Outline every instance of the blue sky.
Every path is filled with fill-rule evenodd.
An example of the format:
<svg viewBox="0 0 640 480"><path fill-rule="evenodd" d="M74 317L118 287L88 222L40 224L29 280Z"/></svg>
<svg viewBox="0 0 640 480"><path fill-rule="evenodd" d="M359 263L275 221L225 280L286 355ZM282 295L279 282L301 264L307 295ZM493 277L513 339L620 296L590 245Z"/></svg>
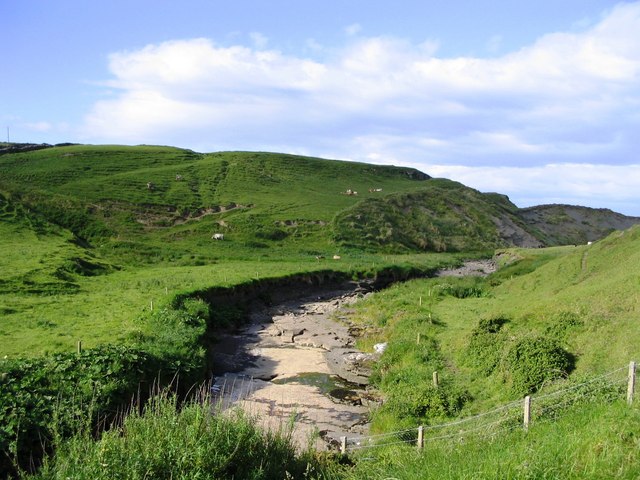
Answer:
<svg viewBox="0 0 640 480"><path fill-rule="evenodd" d="M506 193L519 207L556 202L608 208L640 217L640 3L587 0L483 1L272 0L268 1L152 0L0 0L2 63L0 79L0 122L3 141L8 127L11 142L65 142L175 145L200 151L239 150L275 151L374 163L413 166L433 176L451 178L483 191Z"/></svg>

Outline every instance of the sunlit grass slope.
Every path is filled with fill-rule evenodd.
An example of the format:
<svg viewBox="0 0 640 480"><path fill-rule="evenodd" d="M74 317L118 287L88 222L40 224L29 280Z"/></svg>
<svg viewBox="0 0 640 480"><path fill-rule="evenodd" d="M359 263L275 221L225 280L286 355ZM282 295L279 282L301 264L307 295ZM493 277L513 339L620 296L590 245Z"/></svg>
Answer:
<svg viewBox="0 0 640 480"><path fill-rule="evenodd" d="M377 417L376 428L383 430L422 421L426 418L442 418L478 412L544 388L553 388L554 383L606 372L621 367L638 358L640 341L638 318L640 311L640 227L616 233L591 245L545 249L504 251L497 257L507 265L487 279L458 279L446 277L412 281L376 294L357 306L353 318L367 327L361 345L367 349L380 340L389 342L374 379L389 398ZM517 366L531 361L531 371L539 370L541 377L531 383L517 383L524 373ZM440 371L441 389L435 392L430 384L432 371ZM563 365L562 370L554 371L552 365Z"/></svg>
<svg viewBox="0 0 640 480"><path fill-rule="evenodd" d="M424 183L413 178L425 178L413 170L278 154L231 152L204 155L168 147L69 146L1 156L0 163L4 173L0 185L7 195L37 210L50 219L66 226L82 237L130 239L134 251L142 236L147 244L151 238L176 244L176 251L186 240L193 240L197 251L205 248L198 240L208 240L212 231L220 231L239 243L234 245L234 251L242 251L275 241L326 248L331 237L329 224L337 212L369 196L417 189ZM141 248L140 257L154 255ZM346 195L347 191L357 191L359 195ZM383 192L368 192L375 187Z"/></svg>
<svg viewBox="0 0 640 480"><path fill-rule="evenodd" d="M233 152L206 155L169 147L80 146L75 145L0 156L0 246L2 250L0 284L0 331L6 355L35 354L72 349L78 339L87 347L107 341L118 343L142 328L140 324L153 306L160 309L175 293L215 286L233 286L247 281L327 269L354 273L399 262L425 263L424 259L383 257L345 249L332 240L331 221L336 212L370 195L421 188L424 177L414 170L317 159L287 155ZM213 241L212 233L224 233L224 241ZM373 185L384 192L368 192ZM346 195L347 190L358 191L358 195ZM342 258L338 261L331 260L336 253Z"/></svg>

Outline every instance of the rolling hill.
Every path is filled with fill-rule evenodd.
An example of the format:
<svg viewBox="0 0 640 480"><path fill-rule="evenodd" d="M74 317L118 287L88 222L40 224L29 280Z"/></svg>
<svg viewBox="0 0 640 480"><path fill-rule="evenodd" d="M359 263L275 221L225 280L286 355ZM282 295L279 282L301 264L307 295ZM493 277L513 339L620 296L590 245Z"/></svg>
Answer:
<svg viewBox="0 0 640 480"><path fill-rule="evenodd" d="M42 432L50 432L54 416L50 400L58 394L60 412L75 412L70 403L75 397L96 400L104 412L113 412L161 370L170 382L175 374L201 381L215 328L232 324L243 314L236 305L225 304L223 296L206 297L206 291L237 291L273 281L311 282L323 275L354 279L390 268L420 268L424 274L467 258L492 254L503 267L488 278L432 278L399 283L358 303L348 315L364 334L360 345L364 350L383 340L389 343L371 379L387 401L374 417L374 427L382 432L440 418L474 414L534 391L570 386L582 378L623 366L637 353L638 265L640 226L620 231L640 222L610 211L559 204L520 209L502 194L479 192L454 181L433 178L414 169L257 152L226 152L202 154L178 148L150 146L25 145L0 149L0 335L5 357L0 360L0 417L14 422L0 433L0 451L19 438L18 452L42 448ZM542 345L547 353L563 352L560 374L532 383L520 383L516 353ZM627 441L603 441L593 434L588 447L606 449ZM366 461L356 467L356 478L372 478ZM436 389L430 387L432 371L440 371L442 383ZM390 465L383 454L373 465L387 473ZM477 461L485 462L486 443L478 443ZM618 412L609 421L636 416L637 406L630 413ZM5 457L0 462L0 472L16 467ZM76 340L81 340L85 350L75 353ZM575 433L571 417L564 428ZM512 447L511 437L506 437L504 451ZM562 473L565 464L557 461L554 467ZM211 238L216 233L224 235L222 242ZM530 450L530 441L522 441L523 449ZM73 413L65 420L78 422Z"/></svg>
<svg viewBox="0 0 640 480"><path fill-rule="evenodd" d="M530 247L585 243L640 222L640 218L625 217L610 211L559 205L518 209L505 195L484 194L456 182L432 178L418 170L270 153L230 152L203 154L177 148L67 145L58 147L17 150L0 155L0 192L6 200L29 211L30 218L62 227L83 242L99 248L95 252L116 261L134 262L187 260L195 250L207 259L208 241L213 233L223 233L233 246L225 250L225 255L251 256L257 249L275 247L320 254L342 247L397 253L433 251L476 251L508 246ZM124 250L128 258L120 259Z"/></svg>

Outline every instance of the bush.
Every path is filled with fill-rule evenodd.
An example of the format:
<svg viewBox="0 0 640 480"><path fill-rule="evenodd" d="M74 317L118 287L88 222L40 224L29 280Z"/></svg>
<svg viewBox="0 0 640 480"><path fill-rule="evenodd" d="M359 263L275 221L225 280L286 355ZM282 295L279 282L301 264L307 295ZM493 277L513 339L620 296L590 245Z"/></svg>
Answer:
<svg viewBox="0 0 640 480"><path fill-rule="evenodd" d="M384 415L388 414L402 422L414 420L419 421L424 419L449 417L458 413L469 397L467 393L451 382L441 381L438 388L434 387L432 380L433 371L443 371L443 362L438 343L432 337L423 337L418 345L410 341L390 343L377 365L371 378L372 383L377 383L386 396L380 413Z"/></svg>
<svg viewBox="0 0 640 480"><path fill-rule="evenodd" d="M91 418L92 423L112 416L137 393L141 381L147 381L150 386L159 367L157 360L147 353L132 347L111 345L84 351L80 353L63 353L37 359L13 360L0 365L0 452L0 476L9 474L16 463L23 468L38 464L43 454L50 448L49 441L55 431L64 434L71 433L77 425L78 417Z"/></svg>
<svg viewBox="0 0 640 480"><path fill-rule="evenodd" d="M477 327L472 331L468 346L466 359L468 364L475 368L482 374L486 376L490 375L496 368L499 364L502 356L506 341L506 337L502 329L503 325L510 321L503 317L494 317L480 320Z"/></svg>
<svg viewBox="0 0 640 480"><path fill-rule="evenodd" d="M388 395L381 409L383 413L390 413L397 418L402 420L413 419L417 421L428 419L437 419L451 417L457 415L469 398L468 393L449 383L442 382L437 389L431 382L431 375L418 381L398 381L393 389L388 390Z"/></svg>
<svg viewBox="0 0 640 480"><path fill-rule="evenodd" d="M520 395L533 393L541 388L545 382L566 376L574 367L574 360L571 354L562 348L556 340L545 337L527 337L516 342L510 349L507 355L505 368L511 379L513 392Z"/></svg>

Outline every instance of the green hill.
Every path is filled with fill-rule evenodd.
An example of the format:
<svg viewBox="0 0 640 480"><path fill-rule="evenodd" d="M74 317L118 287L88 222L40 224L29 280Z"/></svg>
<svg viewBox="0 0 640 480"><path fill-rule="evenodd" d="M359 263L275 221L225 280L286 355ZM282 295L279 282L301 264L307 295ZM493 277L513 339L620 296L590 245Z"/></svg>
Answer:
<svg viewBox="0 0 640 480"><path fill-rule="evenodd" d="M51 432L54 413L51 400L58 394L63 427L71 430L76 423L74 397L97 403L97 412L115 412L139 386L139 381L155 377L156 372L200 381L206 362L205 349L217 324L233 324L242 314L235 305L209 304L191 294L219 287L238 289L286 277L307 281L333 275L345 278L379 274L384 269L432 271L439 267L493 252L502 269L485 279L439 277L402 283L373 295L353 307L350 321L361 324L363 350L385 340L389 344L371 379L386 400L374 417L374 429L385 431L479 413L530 392L551 391L623 365L637 356L640 265L640 226L611 233L640 221L604 210L558 205L519 209L502 194L480 192L446 179L433 179L417 170L270 153L230 152L203 154L177 148L67 145L54 147L25 145L0 151L0 339L5 357L0 360L4 395L0 395L0 416L12 423L0 431L0 449L28 452L42 447L42 432ZM354 470L358 479L371 477L363 461ZM385 473L390 468L382 454L372 465ZM439 388L430 386L433 371L441 373ZM605 444L627 449L626 440L616 439ZM76 340L82 340L85 351L74 354ZM0 470L10 468L8 455L0 460ZM485 444L471 444L469 449L485 452ZM563 472L563 462L555 462L553 472ZM637 408L619 418L637 417ZM540 444L551 441L542 429ZM588 445L599 448L599 439L589 439ZM225 235L221 242L211 237L216 233ZM563 428L571 432L571 417ZM550 248L511 248L563 245ZM496 444L497 455L507 448ZM530 448L525 438L519 448Z"/></svg>
<svg viewBox="0 0 640 480"><path fill-rule="evenodd" d="M418 170L271 153L231 152L204 154L178 148L154 146L30 145L13 145L0 151L0 267L0 308L4 315L0 331L10 346L7 353L56 351L71 348L75 339L85 339L89 347L106 339L121 341L138 329L134 319L153 305L160 306L178 291L317 270L361 271L413 260L408 256L429 252L487 253L504 246L533 247L563 243L582 243L640 220L600 210L563 206L518 209L505 195L482 193L456 182L431 178ZM224 241L212 240L213 234L223 234ZM439 261L419 259L418 263Z"/></svg>
<svg viewBox="0 0 640 480"><path fill-rule="evenodd" d="M566 382L617 369L638 358L640 338L637 317L640 306L640 225L589 245L527 250L511 249L500 252L497 257L504 267L485 279L442 277L406 282L376 294L357 305L352 320L359 323L366 333L360 343L365 348L383 341L388 342L388 350L381 358L378 385L389 397L377 421L382 430L389 422L461 412L477 412L501 403L520 398L541 388L551 389ZM445 386L437 400L429 396L432 371L439 371ZM516 367L529 361L544 362L547 354L559 355L557 365L529 365L527 371L521 371ZM421 402L427 402L430 408L420 409Z"/></svg>
<svg viewBox="0 0 640 480"><path fill-rule="evenodd" d="M237 152L202 154L170 147L137 147L72 145L0 154L0 192L14 203L22 205L44 222L56 223L97 248L96 253L117 262L133 263L213 260L209 241L212 233L222 233L229 242L219 246L225 257L254 255L257 248L275 247L291 251L322 254L341 246L385 252L458 251L483 250L506 246L548 246L600 238L614 229L627 228L640 220L599 210L561 206L519 209L503 195L483 194L456 182L432 178L414 169L346 162L280 154Z"/></svg>

